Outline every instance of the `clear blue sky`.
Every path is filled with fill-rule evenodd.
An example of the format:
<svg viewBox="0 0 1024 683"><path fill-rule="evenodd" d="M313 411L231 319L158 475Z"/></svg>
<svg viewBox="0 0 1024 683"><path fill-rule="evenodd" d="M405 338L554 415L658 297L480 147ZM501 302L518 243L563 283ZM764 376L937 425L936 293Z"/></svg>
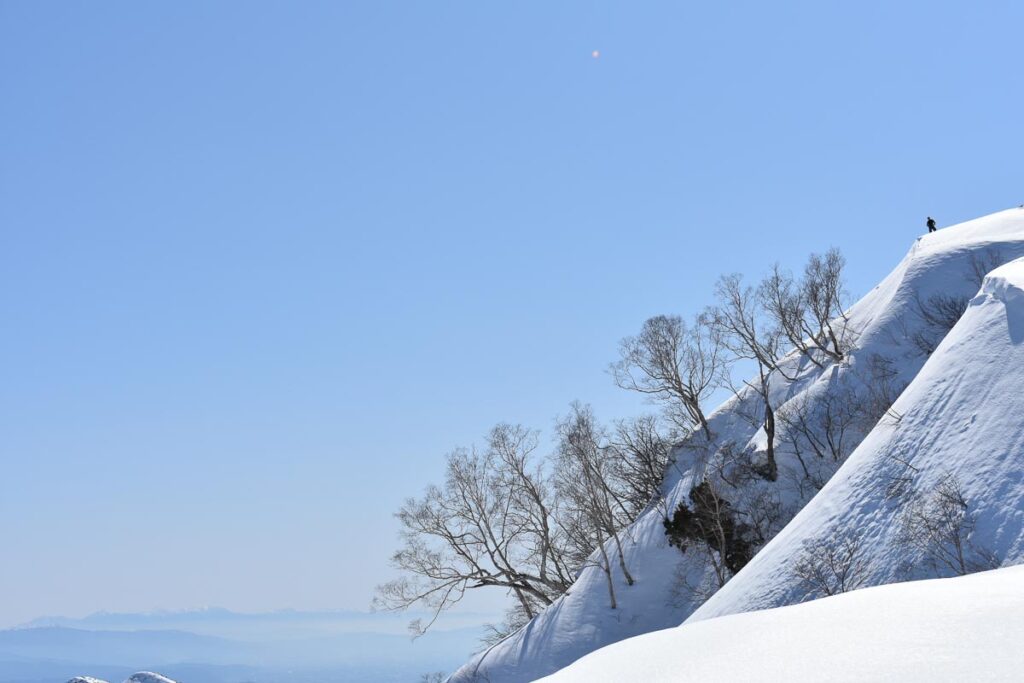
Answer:
<svg viewBox="0 0 1024 683"><path fill-rule="evenodd" d="M441 475L443 454L505 419L547 429L573 398L591 402L606 419L636 413L643 406L614 387L605 371L620 339L653 313L691 313L707 302L716 275L734 270L758 276L775 260L797 267L808 252L838 245L848 256L850 292L862 294L899 260L931 213L942 226L1023 202L1021 3L333 2L25 2L0 1L0 550L0 626L42 614L220 605L235 609L365 607L396 543L393 509Z"/></svg>

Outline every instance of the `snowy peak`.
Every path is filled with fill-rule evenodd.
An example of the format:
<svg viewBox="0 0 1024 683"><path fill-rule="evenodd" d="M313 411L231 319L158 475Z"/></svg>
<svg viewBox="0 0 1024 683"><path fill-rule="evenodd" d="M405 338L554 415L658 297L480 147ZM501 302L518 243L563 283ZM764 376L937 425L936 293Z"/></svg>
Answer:
<svg viewBox="0 0 1024 683"><path fill-rule="evenodd" d="M143 671L134 674L123 683L175 683L175 681L156 673Z"/></svg>
<svg viewBox="0 0 1024 683"><path fill-rule="evenodd" d="M175 681L164 676L153 672L142 671L134 674L124 681L124 683L175 683ZM106 681L86 676L79 676L71 679L66 683L107 683Z"/></svg>
<svg viewBox="0 0 1024 683"><path fill-rule="evenodd" d="M750 564L697 611L689 621L789 604L821 596L822 580L807 579L799 569L827 559L822 554L844 543L855 550L844 569L857 588L896 581L960 574L1024 561L1024 406L1024 259L1018 259L991 272L963 315L890 410L890 419L879 422L828 484Z"/></svg>
<svg viewBox="0 0 1024 683"><path fill-rule="evenodd" d="M701 484L737 457L756 459L765 450L766 432L753 416L764 414L763 398L745 389L708 415L714 442L681 444L663 485L664 495L626 529L626 560L636 581L631 585L615 572L618 607L609 609L605 581L596 569L585 568L569 591L523 629L479 655L452 676L452 681L518 682L542 677L607 644L691 620L796 603L843 590L914 578L943 576L1024 561L1021 512L1024 508L1024 429L1019 416L1024 414L1024 310L1024 264L1013 261L1024 256L1024 209L1014 208L921 236L889 275L848 310L843 323L855 341L843 361L819 366L793 351L768 380L775 412L810 418L803 424L780 425L776 444L779 476L775 482L756 477L738 486L719 481L732 506L759 499L775 501L777 519L767 526L752 561L720 588L709 566L667 545L663 520ZM929 515L944 514L961 521L963 556L952 560L958 571L950 570L946 550L926 549L928 539L945 533L928 526ZM813 577L824 553L843 550L858 560L847 581ZM838 448L823 458L808 440L826 441L820 417L832 410L849 423ZM861 410L868 400L877 402L870 410Z"/></svg>

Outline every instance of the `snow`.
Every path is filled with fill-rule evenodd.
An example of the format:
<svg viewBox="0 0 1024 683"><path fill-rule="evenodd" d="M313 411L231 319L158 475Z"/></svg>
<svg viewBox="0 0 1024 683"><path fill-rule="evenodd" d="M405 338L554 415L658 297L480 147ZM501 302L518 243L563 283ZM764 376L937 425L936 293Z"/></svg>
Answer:
<svg viewBox="0 0 1024 683"><path fill-rule="evenodd" d="M1024 391L1024 258L992 271L966 311L892 408L902 418L881 421L820 493L744 569L691 617L690 621L798 602L803 596L791 570L805 546L825 541L834 543L857 533L868 540L861 552L865 585L875 585L907 578L922 578L921 571L906 573L909 549L898 540L901 501L890 494L888 484L898 477L908 478L911 491L929 492L946 476L956 477L976 526L969 539L972 545L1010 564L1024 559Z"/></svg>
<svg viewBox="0 0 1024 683"><path fill-rule="evenodd" d="M569 591L523 629L475 657L451 676L452 683L479 680L501 683L533 680L551 673L601 647L648 632L679 625L696 611L692 620L796 603L813 597L794 578L791 565L807 541L837 538L857 528L870 549L866 586L925 576L906 574L900 549L894 546L896 503L885 498L882 482L907 471L894 457L913 465L912 489L925 492L944 476L957 476L978 522L974 540L1007 564L1023 560L1024 477L1019 414L1024 414L1024 346L1019 343L1024 335L1024 264L1006 265L991 275L961 321L928 360L913 346L912 335L920 326L915 303L938 292L967 297L975 295L978 285L970 283L971 259L997 249L1003 261L1024 257L1024 209L1011 209L919 237L907 255L885 279L848 311L848 326L857 334L856 349L842 364L821 369L792 354L783 365L795 382L774 375L771 385L775 406L798 400L822 402L878 355L890 360L897 380L910 384L894 407L902 419L885 418L868 433L858 433L853 443L865 439L830 482L808 504L811 493L796 493L764 482L751 486L778 496L785 512L782 522L797 516L735 577L701 608L701 596L674 591L682 574L694 585L706 581L711 571L667 546L661 521L706 474L707 463L677 450L677 463L666 475L663 504L649 508L628 528L625 558L637 583L628 587L616 567L614 571L619 609L609 609L604 579L597 568L584 569ZM754 451L764 449L765 434L744 415L760 413L760 398L747 391L721 405L708 419L719 447L729 443ZM779 453L780 474L796 467L794 458Z"/></svg>
<svg viewBox="0 0 1024 683"><path fill-rule="evenodd" d="M174 683L176 682L164 676L154 672L142 671L134 674L124 681L124 683ZM106 683L108 682L87 676L78 676L69 680L67 683Z"/></svg>
<svg viewBox="0 0 1024 683"><path fill-rule="evenodd" d="M1024 617L1024 567L1013 567L951 579L937 579L869 588L798 605L721 617L652 633L617 643L587 656L544 681L548 683L567 683L776 680L792 683L826 681L1019 681L1024 667Z"/></svg>
<svg viewBox="0 0 1024 683"><path fill-rule="evenodd" d="M143 671L134 674L123 683L175 683L175 681L156 673Z"/></svg>

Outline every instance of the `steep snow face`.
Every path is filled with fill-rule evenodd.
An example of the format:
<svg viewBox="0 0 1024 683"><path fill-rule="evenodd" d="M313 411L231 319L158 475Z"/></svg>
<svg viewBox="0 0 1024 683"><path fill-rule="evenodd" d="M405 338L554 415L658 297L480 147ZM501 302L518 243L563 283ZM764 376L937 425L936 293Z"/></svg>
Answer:
<svg viewBox="0 0 1024 683"><path fill-rule="evenodd" d="M545 680L550 683L589 683L776 680L792 683L827 681L1018 681L1024 666L1024 654L1019 645L1024 635L1024 567L1013 567L969 576L883 586L783 608L728 616L643 635L597 651Z"/></svg>
<svg viewBox="0 0 1024 683"><path fill-rule="evenodd" d="M667 545L662 522L668 512L687 499L692 488L712 473L730 453L740 453L753 462L765 452L766 436L758 418L765 410L757 393L747 390L722 404L708 419L715 438L711 444L688 442L676 450L676 464L667 471L663 498L638 517L624 535L626 561L636 584L628 586L617 567L612 570L618 608L610 610L607 585L600 568L585 568L569 591L523 629L473 658L449 679L455 683L480 680L501 683L533 680L556 671L597 648L640 634L677 625L691 615L717 586L711 566L693 553L683 554ZM813 411L842 397L845 391L863 392L871 382L864 379L875 359L883 359L890 373L887 383L900 388L915 377L927 358L916 341L927 328L919 313L919 303L936 294L967 298L979 291L975 270L1024 256L1024 210L1012 209L920 237L892 273L848 311L846 327L856 344L841 364L818 366L793 353L782 364L784 373L771 376L771 399L777 411L802 403ZM750 501L761 495L778 506L778 517L765 530L765 538L772 538L814 495L818 489L792 485L802 468L794 453L778 448L779 480L743 482L729 495ZM844 457L873 428L872 423L850 427ZM840 465L842 460L813 463L815 475L825 482ZM756 559L733 582L750 572ZM777 603L793 601L795 593Z"/></svg>
<svg viewBox="0 0 1024 683"><path fill-rule="evenodd" d="M875 585L910 578L961 573L997 564L1024 562L1024 316L1024 258L991 272L968 309L895 404L888 418L881 420L828 484L757 557L689 619L693 621L721 615L789 604L818 596L814 584L799 577L795 568L806 565L825 545L856 547L856 560L847 570L854 585ZM922 539L921 524L930 520L941 525Z"/></svg>

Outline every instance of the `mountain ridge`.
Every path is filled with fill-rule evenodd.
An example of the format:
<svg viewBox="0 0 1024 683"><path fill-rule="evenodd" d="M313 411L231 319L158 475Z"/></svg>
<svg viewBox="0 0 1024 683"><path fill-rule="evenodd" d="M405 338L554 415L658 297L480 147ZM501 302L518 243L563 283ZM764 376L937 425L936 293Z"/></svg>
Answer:
<svg viewBox="0 0 1024 683"><path fill-rule="evenodd" d="M666 544L662 521L699 483L714 475L708 464L720 463L727 446L755 457L764 451L765 431L746 417L764 410L754 391L742 390L710 414L708 420L718 439L706 453L693 444L676 449L676 463L666 476L661 503L644 513L628 528L627 560L636 583L629 586L617 570L615 578L620 607L614 611L603 606L604 586L595 569L584 569L569 591L525 627L468 662L449 678L454 682L485 680L497 683L531 680L551 673L587 653L619 640L680 624L702 606L710 570ZM785 378L775 374L771 380L771 400L781 407L806 405L808 410L820 412L838 399L862 397L878 382L868 375L875 360L883 361L891 387L888 403L913 381L928 359L922 344L938 344L946 330L932 331L920 312L937 296L970 300L978 291L978 278L1000 263L1024 256L1024 209L1010 209L919 237L893 271L848 310L844 324L856 336L851 353L843 361L818 368L793 351L782 362ZM774 537L814 497L816 490L789 491L762 480L744 487L737 495L775 495L783 509ZM887 410L871 423L850 428L849 447L835 463L822 464L821 479L827 482L861 440L874 430L879 419L893 419ZM780 453L779 472L797 471L799 451ZM673 589L685 584L682 597L672 598ZM726 589L747 571L747 567L725 585ZM750 566L757 565L761 547ZM797 446L802 437L790 435Z"/></svg>

